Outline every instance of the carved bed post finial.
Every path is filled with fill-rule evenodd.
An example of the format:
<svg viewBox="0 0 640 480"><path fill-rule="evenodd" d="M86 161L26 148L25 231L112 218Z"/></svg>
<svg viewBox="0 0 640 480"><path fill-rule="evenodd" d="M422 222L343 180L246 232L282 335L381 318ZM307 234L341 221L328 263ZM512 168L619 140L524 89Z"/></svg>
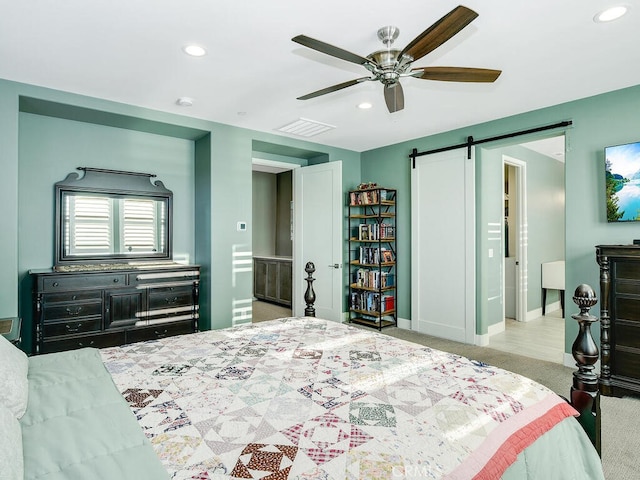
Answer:
<svg viewBox="0 0 640 480"><path fill-rule="evenodd" d="M305 312L305 316L315 317L315 310L314 305L316 298L315 293L313 289L313 281L315 280L312 275L315 271L315 265L311 262L307 262L305 267L305 271L308 275L306 279L307 284L307 288L305 292L304 297L306 305Z"/></svg>
<svg viewBox="0 0 640 480"><path fill-rule="evenodd" d="M594 370L599 357L599 352L591 333L591 324L597 321L597 317L590 314L590 308L598 302L593 288L585 284L581 284L576 288L573 299L574 303L580 308L580 313L572 315L572 318L578 322L580 330L577 337L572 346L572 354L577 363L578 370L573 373L573 385L570 392L570 402L580 414L579 420L599 454L601 453L600 418L600 395L598 387L598 378Z"/></svg>

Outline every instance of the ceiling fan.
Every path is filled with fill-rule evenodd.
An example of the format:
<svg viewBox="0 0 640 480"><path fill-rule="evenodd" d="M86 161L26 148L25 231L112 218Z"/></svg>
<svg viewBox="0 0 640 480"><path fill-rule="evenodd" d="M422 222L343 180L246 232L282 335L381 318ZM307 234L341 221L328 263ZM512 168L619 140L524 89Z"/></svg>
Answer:
<svg viewBox="0 0 640 480"><path fill-rule="evenodd" d="M384 86L384 96L387 107L390 113L404 109L404 95L400 78L409 77L430 80L461 82L493 82L502 74L500 70L458 67L420 67L412 68L412 63L429 53L447 41L463 29L479 15L465 6L458 6L428 28L401 50L391 48L392 44L399 34L399 28L391 26L381 27L376 35L388 48L371 53L367 58L304 35L299 35L291 39L295 42L334 57L363 66L370 72L370 76L358 78L322 89L297 98L302 101L343 89L367 81L380 81Z"/></svg>

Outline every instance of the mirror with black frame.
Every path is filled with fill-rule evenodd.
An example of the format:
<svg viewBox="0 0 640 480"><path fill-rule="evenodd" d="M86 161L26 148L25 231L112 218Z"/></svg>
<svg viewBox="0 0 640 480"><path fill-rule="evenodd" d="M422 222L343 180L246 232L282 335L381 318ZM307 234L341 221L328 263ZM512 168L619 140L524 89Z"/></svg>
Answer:
<svg viewBox="0 0 640 480"><path fill-rule="evenodd" d="M129 172L85 167L78 167L84 173L83 177L74 172L55 185L55 212L56 216L55 255L55 268L60 269L85 264L89 266L99 264L128 264L132 262L172 260L172 193L159 181L152 182L153 174Z"/></svg>

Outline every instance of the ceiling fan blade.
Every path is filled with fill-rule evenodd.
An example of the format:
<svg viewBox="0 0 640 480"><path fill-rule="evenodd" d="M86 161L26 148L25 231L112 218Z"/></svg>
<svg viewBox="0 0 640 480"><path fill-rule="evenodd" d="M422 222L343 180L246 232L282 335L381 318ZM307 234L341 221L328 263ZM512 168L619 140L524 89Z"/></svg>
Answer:
<svg viewBox="0 0 640 480"><path fill-rule="evenodd" d="M502 72L498 70L478 68L452 67L426 67L422 68L412 69L411 76L418 78L429 80L459 82L482 82L489 83L493 82L499 77Z"/></svg>
<svg viewBox="0 0 640 480"><path fill-rule="evenodd" d="M432 25L418 36L404 48L399 56L399 59L403 55L410 55L414 61L429 53L447 41L459 32L479 15L465 6L458 6Z"/></svg>
<svg viewBox="0 0 640 480"><path fill-rule="evenodd" d="M340 48L304 35L299 35L291 39L295 42L307 47L328 55L353 63L361 65L372 63L369 59Z"/></svg>
<svg viewBox="0 0 640 480"><path fill-rule="evenodd" d="M348 81L319 90L297 98L299 100L306 100L343 89L354 85L361 82L371 80L371 78L367 77L364 77Z"/></svg>
<svg viewBox="0 0 640 480"><path fill-rule="evenodd" d="M400 110L404 109L404 98L403 89L400 83L398 82L391 84L385 84L384 89L384 96L387 107L390 113L393 113Z"/></svg>

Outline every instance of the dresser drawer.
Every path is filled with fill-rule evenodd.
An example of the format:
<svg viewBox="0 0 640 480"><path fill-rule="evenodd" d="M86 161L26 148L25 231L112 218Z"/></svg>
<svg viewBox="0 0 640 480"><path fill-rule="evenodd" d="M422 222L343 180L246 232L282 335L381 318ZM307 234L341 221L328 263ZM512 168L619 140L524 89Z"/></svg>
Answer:
<svg viewBox="0 0 640 480"><path fill-rule="evenodd" d="M640 350L617 345L616 346L613 352L612 373L618 376L622 376L635 379L640 379Z"/></svg>
<svg viewBox="0 0 640 480"><path fill-rule="evenodd" d="M50 340L46 339L41 345L40 353L48 353L75 349L87 347L100 348L115 346L121 345L125 343L125 332L122 331L90 335L80 335L73 337L67 337L63 339Z"/></svg>
<svg viewBox="0 0 640 480"><path fill-rule="evenodd" d="M67 303L90 300L101 300L102 296L102 290L87 290L85 291L68 291L57 293L50 293L43 295L42 300L43 304L63 303Z"/></svg>
<svg viewBox="0 0 640 480"><path fill-rule="evenodd" d="M640 298L640 282L635 282L627 280L623 280L621 281L616 281L614 290L616 294L638 295Z"/></svg>
<svg viewBox="0 0 640 480"><path fill-rule="evenodd" d="M132 286L161 286L164 284L172 284L176 286L185 286L199 280L199 271L195 269L186 269L184 270L174 270L147 272L142 271L131 275L130 281Z"/></svg>
<svg viewBox="0 0 640 480"><path fill-rule="evenodd" d="M146 327L140 327L126 331L126 343L132 343L150 340L154 340L166 337L185 334L194 332L194 323L192 319L188 321L185 321L162 323L152 326Z"/></svg>
<svg viewBox="0 0 640 480"><path fill-rule="evenodd" d="M615 319L621 319L633 321L640 321L640 297L634 298L616 296L614 304Z"/></svg>
<svg viewBox="0 0 640 480"><path fill-rule="evenodd" d="M631 325L627 323L617 323L612 326L613 337L615 345L620 345L640 349L640 325Z"/></svg>
<svg viewBox="0 0 640 480"><path fill-rule="evenodd" d="M101 329L102 318L99 316L92 318L87 318L80 320L65 322L55 322L45 323L43 328L45 337L49 337L66 335L70 335L95 331L100 331Z"/></svg>
<svg viewBox="0 0 640 480"><path fill-rule="evenodd" d="M183 306L189 306L193 304L193 290L192 286L170 286L151 289L149 292L149 310L162 309Z"/></svg>
<svg viewBox="0 0 640 480"><path fill-rule="evenodd" d="M88 274L86 275L58 275L42 277L42 290L45 292L51 292L90 288L111 287L120 285L125 286L127 282L127 274Z"/></svg>
<svg viewBox="0 0 640 480"><path fill-rule="evenodd" d="M95 316L101 316L102 312L102 302L85 302L83 303L61 304L45 304L43 307L43 316L42 316L44 323L67 320L74 319L80 319L84 317Z"/></svg>
<svg viewBox="0 0 640 480"><path fill-rule="evenodd" d="M627 279L636 280L640 279L640 262L635 262L631 261L627 262L616 261L615 266L614 277L617 279Z"/></svg>

